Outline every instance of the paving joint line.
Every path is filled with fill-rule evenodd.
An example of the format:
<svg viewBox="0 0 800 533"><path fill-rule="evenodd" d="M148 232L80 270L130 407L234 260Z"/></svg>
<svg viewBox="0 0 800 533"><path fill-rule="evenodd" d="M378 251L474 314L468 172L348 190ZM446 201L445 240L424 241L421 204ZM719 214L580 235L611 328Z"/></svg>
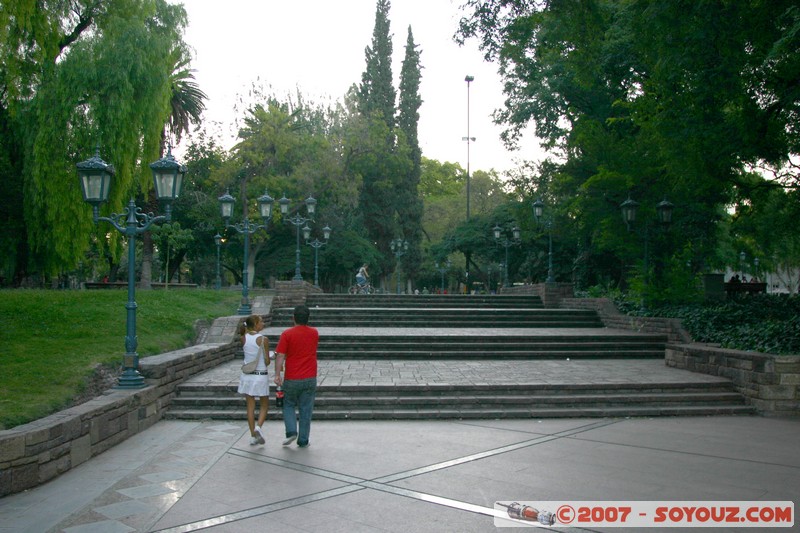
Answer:
<svg viewBox="0 0 800 533"><path fill-rule="evenodd" d="M384 476L370 480L305 465L235 448L230 449L225 453L350 484L348 486L334 489L206 519L157 531L161 533L180 533L203 529L254 517L366 489L370 489L483 515L500 518L508 518L507 514L492 508L435 495L394 486L389 483L457 465L563 438L567 438L594 429L619 423L621 419L607 419L575 428L501 447L422 467ZM594 530L577 528L578 532Z"/></svg>

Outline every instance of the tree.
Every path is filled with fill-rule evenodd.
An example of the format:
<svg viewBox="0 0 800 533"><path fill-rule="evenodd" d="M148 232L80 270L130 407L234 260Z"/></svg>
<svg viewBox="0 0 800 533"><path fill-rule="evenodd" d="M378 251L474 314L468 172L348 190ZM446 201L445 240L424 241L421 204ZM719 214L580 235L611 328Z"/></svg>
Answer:
<svg viewBox="0 0 800 533"><path fill-rule="evenodd" d="M90 156L92 145L100 145L104 159L113 163L117 171L107 210L119 213L129 197L144 193L152 186L147 164L159 158L160 133L169 113L169 93L170 51L178 47L186 20L184 9L159 0L121 0L117 2L97 2L82 0L47 2L47 8L32 9L31 1L9 0L0 11L0 54L3 59L0 80L0 104L11 119L11 154L18 154L13 172L22 178L21 196L10 201L21 205L26 230L0 240L17 262L13 270L50 276L74 268L83 258L93 234L103 242L108 231L96 228L75 184L75 163ZM113 235L107 242L114 256L120 253L119 236ZM19 182L16 175L9 182Z"/></svg>
<svg viewBox="0 0 800 533"><path fill-rule="evenodd" d="M398 152L407 152L406 157L411 161L406 174L399 176L397 192L397 213L403 236L409 244L409 251L403 258L404 270L409 278L415 278L421 265L421 254L420 245L422 234L422 202L418 190L421 173L421 151L418 138L419 109L422 103L419 91L421 76L420 54L414 41L412 30L409 25L404 59L401 71L400 88L400 99L397 122L400 135Z"/></svg>
<svg viewBox="0 0 800 533"><path fill-rule="evenodd" d="M189 66L191 58L185 47L180 47L172 51L175 63L170 76L170 112L169 121L162 130L162 148L161 155L164 156L164 147L168 142L169 134L173 137L176 144L180 143L182 136L190 131L191 125L200 123L205 106L206 95L199 87ZM141 288L150 288L151 280L153 249L153 240L150 232L145 232L142 237L143 247L140 281ZM154 191L150 191L148 198L148 205L154 210L157 206Z"/></svg>
<svg viewBox="0 0 800 533"><path fill-rule="evenodd" d="M363 136L358 158L353 162L352 169L362 177L359 206L363 223L371 240L375 242L386 258L380 267L384 272L390 269L389 242L396 237L398 230L395 200L398 176L407 170L395 152L395 110L396 92L394 88L391 64L392 48L389 15L390 0L378 0L371 46L365 50L366 66L359 89L358 109L363 119Z"/></svg>
<svg viewBox="0 0 800 533"><path fill-rule="evenodd" d="M524 127L532 121L545 147L560 151L564 163L541 184L553 195L548 200L571 214L582 250L578 253L592 264L592 271L623 283L628 274L622 266L641 256L641 243L626 237L619 221L619 203L629 194L642 205L642 223L654 219L654 206L666 196L676 205L673 227L662 244L675 255L692 250L692 264L714 263L721 224L736 190L745 183L748 167L760 164L784 169L797 151L797 115L800 93L788 87L800 77L800 63L790 49L797 50L800 14L793 2L651 2L647 0L566 2L470 0L458 33L459 40L477 37L487 58L498 60L507 96L505 108L496 112L496 120L508 126L504 138L512 145ZM638 277L648 276L639 268Z"/></svg>

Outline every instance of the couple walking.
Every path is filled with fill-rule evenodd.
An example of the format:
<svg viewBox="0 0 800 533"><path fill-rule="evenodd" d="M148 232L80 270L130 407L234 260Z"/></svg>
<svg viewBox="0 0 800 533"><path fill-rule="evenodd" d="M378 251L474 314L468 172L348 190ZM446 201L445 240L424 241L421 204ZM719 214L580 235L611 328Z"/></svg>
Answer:
<svg viewBox="0 0 800 533"><path fill-rule="evenodd" d="M275 351L275 372L274 383L284 390L283 416L285 425L285 439L282 445L288 445L296 440L299 447L303 448L309 445L310 427L316 390L318 331L308 325L310 311L306 305L298 305L294 310L293 317L295 325L282 333ZM267 368L270 358L258 356L269 353L268 339L258 333L265 327L260 316L252 315L245 320L240 328L244 352L244 364L258 361L254 373L241 374L238 392L246 397L248 423L251 435L250 445L264 444L265 440L262 427L266 419L268 409L269 387ZM258 424L255 420L256 397L260 403Z"/></svg>

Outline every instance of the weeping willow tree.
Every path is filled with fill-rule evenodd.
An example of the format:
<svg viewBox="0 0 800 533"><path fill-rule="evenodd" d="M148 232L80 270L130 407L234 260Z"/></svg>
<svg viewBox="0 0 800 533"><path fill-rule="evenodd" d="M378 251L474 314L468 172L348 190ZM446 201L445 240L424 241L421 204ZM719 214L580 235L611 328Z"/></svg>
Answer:
<svg viewBox="0 0 800 533"><path fill-rule="evenodd" d="M82 201L74 164L93 155L96 145L104 159L115 166L116 173L108 204L103 208L109 212L120 212L128 198L145 194L152 185L147 164L159 158L162 131L170 116L171 74L175 64L175 50L186 50L181 36L187 20L184 9L159 0L116 0L110 3L93 0L7 0L0 9L0 116L8 116L7 128L13 138L1 146L12 163L0 166L2 180L22 185L11 192L20 196L9 199L12 205L20 206L24 227L14 235L2 235L0 253L15 257L13 266L6 261L4 279L20 278L20 272L48 277L75 267L83 258L92 239L116 253L116 234L93 224L88 206ZM16 213L5 213L7 219Z"/></svg>

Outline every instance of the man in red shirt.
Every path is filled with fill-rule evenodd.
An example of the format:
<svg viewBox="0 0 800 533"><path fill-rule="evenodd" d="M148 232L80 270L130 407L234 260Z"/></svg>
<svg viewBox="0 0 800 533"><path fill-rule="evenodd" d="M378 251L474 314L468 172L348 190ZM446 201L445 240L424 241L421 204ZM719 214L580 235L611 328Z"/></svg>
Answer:
<svg viewBox="0 0 800 533"><path fill-rule="evenodd" d="M274 382L284 390L283 416L285 424L285 438L283 446L289 445L296 439L299 447L303 448L309 445L310 426L316 392L317 376L317 351L319 336L318 330L308 325L310 311L306 305L298 305L294 310L294 327L287 329L282 333L276 348L276 362ZM299 411L299 426L296 411Z"/></svg>

